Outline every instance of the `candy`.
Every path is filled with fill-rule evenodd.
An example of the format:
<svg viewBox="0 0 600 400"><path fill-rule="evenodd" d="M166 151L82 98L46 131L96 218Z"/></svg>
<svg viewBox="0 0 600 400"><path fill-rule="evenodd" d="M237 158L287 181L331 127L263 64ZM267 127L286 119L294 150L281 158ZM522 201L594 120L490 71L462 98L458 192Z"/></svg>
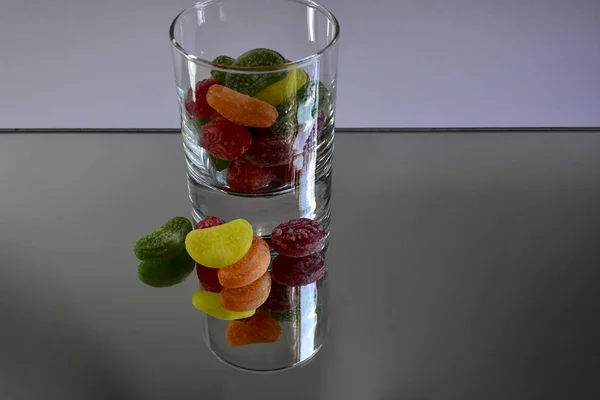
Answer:
<svg viewBox="0 0 600 400"><path fill-rule="evenodd" d="M218 270L218 280L223 287L232 288L237 288L248 285L263 276L267 270L270 263L270 252L268 244L258 236L254 236L252 244L249 250L241 260L232 265Z"/></svg>
<svg viewBox="0 0 600 400"><path fill-rule="evenodd" d="M204 266L200 264L196 263L196 270L198 279L203 289L210 292L220 292L224 287L219 283L218 274L219 269L209 268Z"/></svg>
<svg viewBox="0 0 600 400"><path fill-rule="evenodd" d="M270 130L276 134L292 134L295 132L307 130L314 121L317 116L317 111L328 110L331 106L331 100L329 92L325 86L320 82L316 81L309 81L292 96L276 107L278 114L278 120L271 126Z"/></svg>
<svg viewBox="0 0 600 400"><path fill-rule="evenodd" d="M232 65L235 61L235 59L231 57L225 55L221 55L217 57L212 61L213 64L217 64L223 66L228 66ZM215 79L221 83L225 83L226 78L227 74L226 72L217 71L215 70L211 70L211 76Z"/></svg>
<svg viewBox="0 0 600 400"><path fill-rule="evenodd" d="M290 136L274 135L270 136L262 136L253 138L251 146L245 154L245 158L254 164L261 167L268 167L289 164L295 154L292 147L293 141Z"/></svg>
<svg viewBox="0 0 600 400"><path fill-rule="evenodd" d="M225 119L219 119L203 125L201 129L201 134L199 138L199 145L205 149L211 155L222 160L232 160L244 154L250 147L252 140L249 132L242 126L233 123Z"/></svg>
<svg viewBox="0 0 600 400"><path fill-rule="evenodd" d="M227 182L231 189L242 192L255 192L269 185L273 178L273 174L269 169L256 166L243 158L238 158L232 162L228 169Z"/></svg>
<svg viewBox="0 0 600 400"><path fill-rule="evenodd" d="M282 331L280 324L274 317L264 313L258 312L249 318L242 320L229 322L226 332L226 340L233 346L240 346L261 343L274 343L281 337Z"/></svg>
<svg viewBox="0 0 600 400"><path fill-rule="evenodd" d="M221 86L218 81L211 78L205 79L197 83L194 90L189 89L184 103L187 111L192 117L200 119L205 119L210 117L214 112L214 110L207 101L207 93L212 86L216 85Z"/></svg>
<svg viewBox="0 0 600 400"><path fill-rule="evenodd" d="M209 120L211 119L205 118L201 119L195 118L188 114L187 115L187 121L186 123L189 129L196 133L200 132L201 129L203 125L211 121Z"/></svg>
<svg viewBox="0 0 600 400"><path fill-rule="evenodd" d="M138 278L144 283L150 286L157 287L168 287L183 282L189 275L193 269L194 262L185 251L181 251L178 255L168 259L148 260L142 261L138 267Z"/></svg>
<svg viewBox="0 0 600 400"><path fill-rule="evenodd" d="M265 302L260 308L275 312L283 312L291 309L297 306L299 301L298 288L283 285L272 279L270 292L269 296Z"/></svg>
<svg viewBox="0 0 600 400"><path fill-rule="evenodd" d="M223 160L215 157L209 154L208 155L209 161L212 166L216 171L220 172L228 168L232 161L228 160Z"/></svg>
<svg viewBox="0 0 600 400"><path fill-rule="evenodd" d="M192 226L189 220L183 217L175 217L167 222L155 231L148 235L143 237L137 241L134 247L134 253L139 260L150 260L170 258L180 253L184 247L184 241L187 234L192 230Z"/></svg>
<svg viewBox="0 0 600 400"><path fill-rule="evenodd" d="M261 306L267 299L270 291L271 283L271 279L270 275L267 271L265 274L251 284L237 288L225 288L220 292L222 306L229 310L241 312L255 309Z"/></svg>
<svg viewBox="0 0 600 400"><path fill-rule="evenodd" d="M255 310L251 310L243 312L237 312L225 309L220 302L220 294L203 290L199 290L194 293L192 299L192 305L199 310L221 320L236 320L250 317L255 314Z"/></svg>
<svg viewBox="0 0 600 400"><path fill-rule="evenodd" d="M214 85L209 89L206 97L208 104L226 119L239 125L254 127L262 127L267 128L273 125L278 117L277 110L272 105L220 85Z"/></svg>
<svg viewBox="0 0 600 400"><path fill-rule="evenodd" d="M281 71L258 74L252 74L228 73L226 79L226 86L236 91L247 95L252 96L274 83L286 77L288 71ZM275 51L263 48L256 48L248 51L239 56L232 65L238 67L273 67L284 64L286 61L282 55Z"/></svg>
<svg viewBox="0 0 600 400"><path fill-rule="evenodd" d="M222 225L226 223L226 221L218 217L212 216L207 216L196 224L195 229L203 229L212 227Z"/></svg>
<svg viewBox="0 0 600 400"><path fill-rule="evenodd" d="M305 218L301 218L288 221L277 226L272 232L271 239L271 243L274 250L281 255L292 257L303 257L319 251L324 247L326 239L326 233L323 227L315 221Z"/></svg>
<svg viewBox="0 0 600 400"><path fill-rule="evenodd" d="M307 80L306 74L302 69L297 69L289 72L287 76L281 80L265 88L255 95L254 97L258 99L266 102L274 106L276 106L284 101L295 93L300 88L305 84Z"/></svg>
<svg viewBox="0 0 600 400"><path fill-rule="evenodd" d="M272 273L273 280L285 286L303 286L317 281L323 277L326 271L324 259L319 252L308 256L297 258L293 258L279 255L273 260Z"/></svg>
<svg viewBox="0 0 600 400"><path fill-rule="evenodd" d="M185 239L185 247L189 255L198 263L210 268L222 268L233 264L240 260L247 252L251 246L253 238L253 232L252 227L248 221L239 219L221 225L203 229L194 230L188 233Z"/></svg>

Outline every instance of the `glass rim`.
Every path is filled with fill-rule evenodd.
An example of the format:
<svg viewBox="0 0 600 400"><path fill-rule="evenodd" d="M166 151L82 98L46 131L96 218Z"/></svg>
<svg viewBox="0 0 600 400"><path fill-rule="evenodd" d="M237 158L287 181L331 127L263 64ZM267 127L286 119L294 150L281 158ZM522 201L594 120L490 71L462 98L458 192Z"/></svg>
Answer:
<svg viewBox="0 0 600 400"><path fill-rule="evenodd" d="M197 2L181 11L173 20L169 29L169 35L171 43L174 49L187 60L214 70L224 72L230 72L234 71L243 74L255 74L276 71L289 70L303 67L319 59L337 44L340 33L340 27L339 22L333 13L326 8L311 0L286 0L286 1L305 5L317 10L323 14L333 23L335 31L333 39L324 47L317 52L306 57L279 65L266 67L256 66L252 67L236 66L229 66L221 64L216 64L209 60L201 58L187 52L175 37L175 28L178 22L183 15L194 10L197 10L212 3L222 2L225 0L203 0Z"/></svg>

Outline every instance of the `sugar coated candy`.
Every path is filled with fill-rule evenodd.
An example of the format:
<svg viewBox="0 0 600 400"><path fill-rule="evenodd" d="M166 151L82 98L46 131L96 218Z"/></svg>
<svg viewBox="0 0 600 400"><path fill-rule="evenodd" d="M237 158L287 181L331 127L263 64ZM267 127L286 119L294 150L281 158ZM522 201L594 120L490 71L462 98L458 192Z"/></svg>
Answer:
<svg viewBox="0 0 600 400"><path fill-rule="evenodd" d="M288 257L279 255L273 260L272 273L273 280L285 286L301 286L316 282L324 276L326 271L324 258L319 253L315 253L308 256L297 258Z"/></svg>
<svg viewBox="0 0 600 400"><path fill-rule="evenodd" d="M184 104L187 111L192 117L200 119L208 119L214 112L214 110L207 101L207 93L213 85L220 85L218 81L212 78L208 78L196 83L195 88L189 90L185 99Z"/></svg>
<svg viewBox="0 0 600 400"><path fill-rule="evenodd" d="M301 218L288 221L279 225L272 231L271 240L271 244L273 248L278 254L290 257L303 257L319 251L324 247L326 240L326 233L324 229L318 222L305 218Z"/></svg>
<svg viewBox="0 0 600 400"><path fill-rule="evenodd" d="M221 292L221 303L224 308L234 311L246 311L256 309L262 305L266 300L270 292L271 282L270 274L267 271L262 277L250 284L239 288L224 288Z"/></svg>
<svg viewBox="0 0 600 400"><path fill-rule="evenodd" d="M243 158L239 158L234 160L229 167L227 175L227 183L231 189L242 192L255 192L269 185L274 176L270 169L257 166L248 161Z"/></svg>
<svg viewBox="0 0 600 400"><path fill-rule="evenodd" d="M232 265L218 270L218 280L223 287L232 288L237 288L248 285L263 276L267 270L270 263L270 252L268 244L258 236L254 236L252 244L249 250L241 260Z"/></svg>
<svg viewBox="0 0 600 400"><path fill-rule="evenodd" d="M221 320L236 320L250 317L254 314L256 310L251 310L243 312L238 312L225 309L221 304L219 293L210 292L203 290L199 290L194 293L192 299L192 305L199 310Z"/></svg>
<svg viewBox="0 0 600 400"><path fill-rule="evenodd" d="M235 59L231 57L225 55L221 55L217 57L212 61L213 64L217 64L221 66L228 66L232 65L235 61ZM225 83L227 73L225 72L215 70L211 70L211 76L215 79L221 83Z"/></svg>
<svg viewBox="0 0 600 400"><path fill-rule="evenodd" d="M281 337L282 331L280 324L275 318L265 313L257 312L252 317L242 320L234 321L230 321L226 330L226 341L233 346L241 346L260 343L274 343Z"/></svg>
<svg viewBox="0 0 600 400"><path fill-rule="evenodd" d="M146 260L141 262L138 267L138 278L144 283L150 286L157 287L169 287L183 282L193 270L194 266L194 262L183 249L179 254L171 258L166 259Z"/></svg>
<svg viewBox="0 0 600 400"><path fill-rule="evenodd" d="M195 229L203 229L225 224L227 222L226 221L218 217L212 216L207 216L196 224Z"/></svg>
<svg viewBox="0 0 600 400"><path fill-rule="evenodd" d="M247 220L239 219L221 225L203 229L197 229L188 233L185 239L185 246L188 253L196 262L210 268L222 268L233 264L240 260L247 252L251 246L253 238L253 228Z"/></svg>
<svg viewBox="0 0 600 400"><path fill-rule="evenodd" d="M281 80L286 77L288 71L283 70L279 71L266 72L262 74L250 74L228 73L225 82L226 86L236 91L247 95L252 96L274 83ZM236 67L244 67L248 68L259 67L276 67L286 63L285 58L279 53L273 50L264 48L257 48L248 51L239 56L232 65Z"/></svg>
<svg viewBox="0 0 600 400"><path fill-rule="evenodd" d="M272 278L271 285L271 290L269 296L266 301L260 308L275 312L283 312L291 309L297 306L299 302L298 288L280 284Z"/></svg>
<svg viewBox="0 0 600 400"><path fill-rule="evenodd" d="M178 254L183 250L185 237L192 229L192 225L188 219L183 217L176 217L171 219L159 228L150 234L139 239L134 246L134 253L139 260L152 260L169 258Z"/></svg>
<svg viewBox="0 0 600 400"><path fill-rule="evenodd" d="M215 292L219 293L223 288L219 281L218 277L218 273L219 269L211 268L206 267L200 264L196 263L196 270L198 279L203 289L210 292Z"/></svg>
<svg viewBox="0 0 600 400"><path fill-rule="evenodd" d="M292 160L294 156L293 144L293 140L290 136L278 135L273 135L269 136L261 136L253 138L249 149L245 154L245 158L254 164L261 167L269 167L289 164Z"/></svg>
<svg viewBox="0 0 600 400"><path fill-rule="evenodd" d="M316 120L318 111L325 111L331 107L331 98L328 90L321 82L315 81L309 81L292 96L277 106L278 118L275 124L270 127L271 131L276 134L292 134L299 131L307 130Z"/></svg>
<svg viewBox="0 0 600 400"><path fill-rule="evenodd" d="M225 119L220 119L208 123L202 126L199 138L199 145L205 149L211 155L222 160L232 160L239 157L247 151L251 147L252 138L247 129L242 126L233 123Z"/></svg>
<svg viewBox="0 0 600 400"><path fill-rule="evenodd" d="M287 76L283 79L270 85L262 90L253 97L264 101L274 106L276 106L284 101L291 96L306 83L307 79L306 73L301 69L297 69L289 72Z"/></svg>
<svg viewBox="0 0 600 400"><path fill-rule="evenodd" d="M208 91L206 98L209 105L225 118L230 121L239 125L251 127L260 127L267 128L273 125L279 116L275 107L265 102L235 91L224 86L218 85L212 85Z"/></svg>

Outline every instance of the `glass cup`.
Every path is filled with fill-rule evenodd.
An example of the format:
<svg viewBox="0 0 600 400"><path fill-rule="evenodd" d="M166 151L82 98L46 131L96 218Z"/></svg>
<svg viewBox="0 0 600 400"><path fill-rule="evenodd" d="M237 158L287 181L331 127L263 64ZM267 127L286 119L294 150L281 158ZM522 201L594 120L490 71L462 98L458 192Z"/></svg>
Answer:
<svg viewBox="0 0 600 400"><path fill-rule="evenodd" d="M250 221L256 235L269 239L272 229L282 222L301 217L317 220L329 233L331 182L339 26L337 20L328 10L309 0L209 0L198 2L175 17L170 29L175 76L181 116L181 126L187 169L189 194L196 222L211 214L227 220L242 218Z"/></svg>

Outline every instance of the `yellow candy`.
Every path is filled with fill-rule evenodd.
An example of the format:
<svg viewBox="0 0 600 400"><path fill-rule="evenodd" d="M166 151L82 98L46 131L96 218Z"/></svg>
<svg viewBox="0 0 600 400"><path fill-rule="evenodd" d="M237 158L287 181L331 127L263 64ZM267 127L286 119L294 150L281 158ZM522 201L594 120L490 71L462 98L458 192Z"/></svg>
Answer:
<svg viewBox="0 0 600 400"><path fill-rule="evenodd" d="M304 71L300 69L296 69L289 72L285 78L265 88L253 97L275 106L279 105L293 94L305 84L307 80L307 77Z"/></svg>
<svg viewBox="0 0 600 400"><path fill-rule="evenodd" d="M210 268L221 268L229 266L240 260L247 253L251 246L253 238L253 231L252 227L248 221L242 219L238 219L225 224L209 228L193 230L187 234L185 241L185 246L189 256L198 263Z"/></svg>
<svg viewBox="0 0 600 400"><path fill-rule="evenodd" d="M221 294L202 290L198 290L193 294L192 303L197 309L221 320L234 320L247 318L253 315L256 310L242 312L238 312L227 310L221 304L220 295Z"/></svg>

